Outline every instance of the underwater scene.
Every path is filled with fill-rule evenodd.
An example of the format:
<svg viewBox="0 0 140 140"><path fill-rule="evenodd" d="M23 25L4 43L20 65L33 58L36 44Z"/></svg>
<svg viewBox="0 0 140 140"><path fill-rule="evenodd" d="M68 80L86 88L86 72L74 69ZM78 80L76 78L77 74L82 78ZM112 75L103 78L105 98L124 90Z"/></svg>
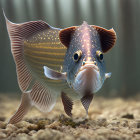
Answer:
<svg viewBox="0 0 140 140"><path fill-rule="evenodd" d="M140 48L139 44L140 22L140 0L45 0L0 0L0 92L0 140L140 140Z"/></svg>

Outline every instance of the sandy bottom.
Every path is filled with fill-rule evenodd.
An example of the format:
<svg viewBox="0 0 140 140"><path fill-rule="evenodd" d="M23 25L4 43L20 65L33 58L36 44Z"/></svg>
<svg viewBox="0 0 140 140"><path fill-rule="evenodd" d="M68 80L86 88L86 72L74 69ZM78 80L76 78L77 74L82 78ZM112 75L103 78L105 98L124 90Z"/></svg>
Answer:
<svg viewBox="0 0 140 140"><path fill-rule="evenodd" d="M15 112L18 105L20 101L19 97L15 97L11 95L4 95L0 94L0 139L13 140L62 140L60 139L67 140L92 140L90 139L99 140L129 140L133 139L136 140L140 140L140 98L138 97L127 99L116 98L112 99L106 99L102 97L95 97L90 107L89 112L89 118L85 120L81 120L85 116L85 112L80 102L76 101L74 107L73 113L74 115L74 119L70 119L64 112L62 104L60 99L58 100L56 105L54 109L50 113L44 114L38 111L37 109L33 108L30 111L21 122L14 125L6 123L11 115Z"/></svg>

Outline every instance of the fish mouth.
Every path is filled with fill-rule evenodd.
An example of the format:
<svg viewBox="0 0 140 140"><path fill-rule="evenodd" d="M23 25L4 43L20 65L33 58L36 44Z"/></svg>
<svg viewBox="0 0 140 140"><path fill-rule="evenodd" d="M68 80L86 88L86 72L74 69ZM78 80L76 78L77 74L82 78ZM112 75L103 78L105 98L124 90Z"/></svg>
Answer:
<svg viewBox="0 0 140 140"><path fill-rule="evenodd" d="M75 76L75 78L73 86L74 90L78 92L76 93L82 94L82 96L84 95L86 90L89 90L92 94L94 91L94 93L98 91L100 88L102 84L101 81L100 72L98 66L93 63L87 63L81 67Z"/></svg>
<svg viewBox="0 0 140 140"><path fill-rule="evenodd" d="M94 69L94 70L99 72L99 70L98 66L93 63L88 63L86 64L80 68L80 69L77 74L81 71L85 70L86 69L90 69L88 68L93 69Z"/></svg>
<svg viewBox="0 0 140 140"><path fill-rule="evenodd" d="M99 70L98 66L94 64L96 63L93 62L89 62L91 63L87 63L81 67L77 73L75 75L75 80L76 78L79 74L84 72L88 73L89 76L89 74L94 72L95 73L100 73Z"/></svg>

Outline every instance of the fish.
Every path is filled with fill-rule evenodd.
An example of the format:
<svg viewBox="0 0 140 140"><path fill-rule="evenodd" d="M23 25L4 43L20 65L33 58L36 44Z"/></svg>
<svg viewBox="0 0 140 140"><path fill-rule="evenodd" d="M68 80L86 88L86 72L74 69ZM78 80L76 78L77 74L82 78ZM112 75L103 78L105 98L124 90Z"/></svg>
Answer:
<svg viewBox="0 0 140 140"><path fill-rule="evenodd" d="M106 79L111 77L111 73L106 73L105 66L104 58L104 54L108 52L115 44L116 40L116 33L113 28L108 30L99 26L93 25L88 25L88 23L84 21L80 26L74 26L62 29L53 27L47 23L41 20L36 21L32 21L21 23L12 23L5 15L6 24L11 44L11 50L16 67L17 78L20 90L21 90L22 94L20 105L14 115L9 119L8 123L14 124L20 122L28 112L32 106L34 106L41 111L46 113L51 111L55 105L56 101L59 96L61 97L64 108L65 113L70 117L72 117L73 101L73 97L78 97L85 109L87 116L88 114L88 109L95 93L100 90L105 80Z"/></svg>

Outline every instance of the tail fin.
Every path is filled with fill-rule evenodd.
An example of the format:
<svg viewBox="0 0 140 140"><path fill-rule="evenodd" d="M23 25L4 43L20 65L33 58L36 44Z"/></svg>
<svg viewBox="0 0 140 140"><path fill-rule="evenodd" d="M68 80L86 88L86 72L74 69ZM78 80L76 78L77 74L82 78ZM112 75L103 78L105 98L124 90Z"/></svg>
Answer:
<svg viewBox="0 0 140 140"><path fill-rule="evenodd" d="M27 22L20 24L16 24L9 21L5 16L7 28L11 42L11 50L14 58L15 64L16 62L16 67L18 82L19 86L22 91L22 92L26 92L31 83L31 82L33 79L31 72L27 67L25 63L24 56L24 40L29 38L31 36L46 29L50 28L50 26L46 23L42 21L33 21Z"/></svg>

